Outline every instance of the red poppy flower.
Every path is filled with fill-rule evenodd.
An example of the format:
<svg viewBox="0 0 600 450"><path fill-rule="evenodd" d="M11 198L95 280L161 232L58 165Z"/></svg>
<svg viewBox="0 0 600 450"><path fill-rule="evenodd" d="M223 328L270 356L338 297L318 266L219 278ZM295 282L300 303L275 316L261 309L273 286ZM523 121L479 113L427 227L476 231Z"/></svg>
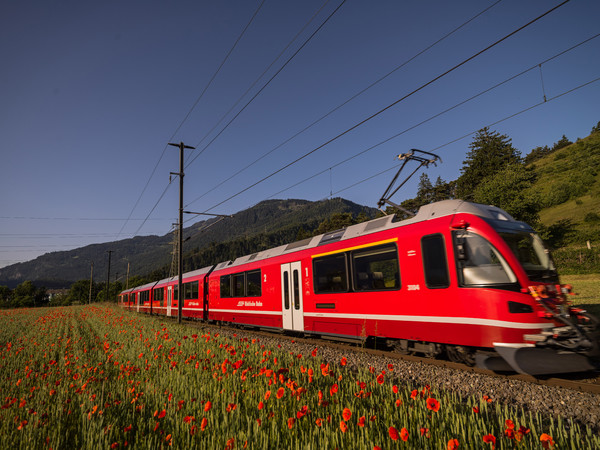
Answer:
<svg viewBox="0 0 600 450"><path fill-rule="evenodd" d="M554 442L551 436L545 433L543 433L540 437L540 441L542 442L542 446L546 449L549 449L553 447L554 446Z"/></svg>
<svg viewBox="0 0 600 450"><path fill-rule="evenodd" d="M312 356L315 357L317 356L318 349L316 347L311 353Z"/></svg>
<svg viewBox="0 0 600 450"><path fill-rule="evenodd" d="M264 396L265 401L266 401L270 398L271 392L270 390L266 392Z"/></svg>
<svg viewBox="0 0 600 450"><path fill-rule="evenodd" d="M163 409L158 415L159 420L160 419L164 418L166 414L166 410Z"/></svg>
<svg viewBox="0 0 600 450"><path fill-rule="evenodd" d="M428 398L427 401L427 408L435 412L439 411L440 405L440 404L436 399L432 398Z"/></svg>
<svg viewBox="0 0 600 450"><path fill-rule="evenodd" d="M448 441L447 448L449 450L453 450L459 447L459 441L456 439L451 439Z"/></svg>
<svg viewBox="0 0 600 450"><path fill-rule="evenodd" d="M131 423L130 425L124 428L124 432L127 432L131 431L132 427Z"/></svg>
<svg viewBox="0 0 600 450"><path fill-rule="evenodd" d="M285 393L285 389L281 387L282 388L279 388L276 394L277 399L281 399L284 395Z"/></svg>
<svg viewBox="0 0 600 450"><path fill-rule="evenodd" d="M341 431L345 433L346 432L348 428L347 424L343 421L340 422L340 427Z"/></svg>
<svg viewBox="0 0 600 450"><path fill-rule="evenodd" d="M343 413L343 420L347 422L349 420L350 420L352 413L350 409L348 408L344 408Z"/></svg>
<svg viewBox="0 0 600 450"><path fill-rule="evenodd" d="M207 419L205 418L203 418L201 422L201 431L204 431L208 423Z"/></svg>
<svg viewBox="0 0 600 450"><path fill-rule="evenodd" d="M514 422L512 420L508 419L505 422L506 429L507 428L513 430L515 427Z"/></svg>
<svg viewBox="0 0 600 450"><path fill-rule="evenodd" d="M418 389L417 391L416 389L411 392L411 399L415 400L418 395Z"/></svg>
<svg viewBox="0 0 600 450"><path fill-rule="evenodd" d="M513 429L507 428L504 433L509 439L511 439L515 438L515 433Z"/></svg>
<svg viewBox="0 0 600 450"><path fill-rule="evenodd" d="M397 399L395 403L395 406L398 407L402 404L402 400L401 399Z"/></svg>
<svg viewBox="0 0 600 450"><path fill-rule="evenodd" d="M337 384L333 384L330 388L330 395L333 396L336 392L337 394L338 389L338 385Z"/></svg>
<svg viewBox="0 0 600 450"><path fill-rule="evenodd" d="M342 366L346 366L347 365L347 361L346 357L342 357L340 363Z"/></svg>
<svg viewBox="0 0 600 450"><path fill-rule="evenodd" d="M388 430L388 433L391 439L395 441L398 440L399 436L397 430L392 426L390 426Z"/></svg>
<svg viewBox="0 0 600 450"><path fill-rule="evenodd" d="M261 410L264 408L264 404L261 400L258 405L258 409Z"/></svg>
<svg viewBox="0 0 600 450"><path fill-rule="evenodd" d="M296 419L292 418L288 418L287 425L289 429L293 429L292 428Z"/></svg>
<svg viewBox="0 0 600 450"><path fill-rule="evenodd" d="M393 393L397 394L398 392L398 386L396 385L395 384L392 388Z"/></svg>
<svg viewBox="0 0 600 450"><path fill-rule="evenodd" d="M357 425L361 427L364 427L365 425L365 416L361 416L358 421Z"/></svg>
<svg viewBox="0 0 600 450"><path fill-rule="evenodd" d="M212 407L212 405L211 401L207 401L205 405L204 410L205 412L209 411Z"/></svg>
<svg viewBox="0 0 600 450"><path fill-rule="evenodd" d="M316 427L321 427L323 420L324 419L318 418L317 418L315 422L315 424L318 426Z"/></svg>
<svg viewBox="0 0 600 450"><path fill-rule="evenodd" d="M374 445L373 450L381 450L381 448L377 446L375 446Z"/></svg>
<svg viewBox="0 0 600 450"><path fill-rule="evenodd" d="M400 437L403 441L407 441L409 436L409 434L406 428L402 428L400 432Z"/></svg>
<svg viewBox="0 0 600 450"><path fill-rule="evenodd" d="M384 374L382 373L378 375L376 379L377 383L382 384L384 383Z"/></svg>
<svg viewBox="0 0 600 450"><path fill-rule="evenodd" d="M393 367L394 368L392 364L388 364L388 370L393 371Z"/></svg>
<svg viewBox="0 0 600 450"><path fill-rule="evenodd" d="M190 435L192 435L192 436L196 433L197 429L197 425L193 425L190 430Z"/></svg>
<svg viewBox="0 0 600 450"><path fill-rule="evenodd" d="M328 376L329 374L329 364L321 364L321 371L323 376Z"/></svg>
<svg viewBox="0 0 600 450"><path fill-rule="evenodd" d="M479 413L479 408L477 407L473 407L473 412L475 413Z"/></svg>
<svg viewBox="0 0 600 450"><path fill-rule="evenodd" d="M421 436L425 436L426 438L430 438L429 429L427 428L420 428L420 432Z"/></svg>
<svg viewBox="0 0 600 450"><path fill-rule="evenodd" d="M490 434L483 436L483 442L486 443L491 443L492 445L492 449L495 449L496 439L496 438L494 435Z"/></svg>

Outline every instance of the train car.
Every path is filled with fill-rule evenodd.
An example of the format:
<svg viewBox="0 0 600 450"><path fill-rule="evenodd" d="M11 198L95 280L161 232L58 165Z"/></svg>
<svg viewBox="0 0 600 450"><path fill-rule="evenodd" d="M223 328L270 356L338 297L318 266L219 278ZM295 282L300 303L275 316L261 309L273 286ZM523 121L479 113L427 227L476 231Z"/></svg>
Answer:
<svg viewBox="0 0 600 450"><path fill-rule="evenodd" d="M549 253L531 227L515 220L499 208L456 200L448 200L423 206L415 217L400 222L388 216L229 261L184 275L189 284L198 281L198 298L187 299L182 315L265 328L271 328L344 340L381 339L401 353L418 353L435 356L444 352L453 360L466 362L495 370L513 370L524 373L541 374L592 370L599 354L597 321L583 311L569 306ZM147 284L138 294L150 289Z"/></svg>

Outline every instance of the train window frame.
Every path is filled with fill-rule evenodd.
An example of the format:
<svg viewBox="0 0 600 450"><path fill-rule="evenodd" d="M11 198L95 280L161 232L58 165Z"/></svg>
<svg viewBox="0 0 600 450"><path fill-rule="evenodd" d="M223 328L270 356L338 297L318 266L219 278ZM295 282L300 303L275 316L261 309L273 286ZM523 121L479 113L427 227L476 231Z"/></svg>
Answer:
<svg viewBox="0 0 600 450"><path fill-rule="evenodd" d="M445 289L450 287L450 276L449 271L448 256L446 248L445 236L440 233L433 234L422 236L420 241L423 266L423 273L426 287L430 289ZM439 256L439 251L443 252L443 258L438 257L430 258L430 250L437 250ZM433 242L434 238L440 244L436 247L427 248L427 253L424 245ZM443 267L435 267L433 263L440 260L444 262ZM440 281L434 279L438 277ZM442 277L442 272L444 276Z"/></svg>
<svg viewBox="0 0 600 450"><path fill-rule="evenodd" d="M231 287L232 291L231 293L234 298L246 297L246 272L238 272L231 275ZM238 283L239 280L239 285Z"/></svg>
<svg viewBox="0 0 600 450"><path fill-rule="evenodd" d="M159 306L163 307L164 299L164 289L165 288L162 287L153 289L153 302L159 302Z"/></svg>
<svg viewBox="0 0 600 450"><path fill-rule="evenodd" d="M400 264L397 245L394 243L389 243L356 250L350 252L353 286L353 291L358 293L380 291L395 291L400 290L402 285L401 278ZM383 271L359 270L358 264L359 258L367 258L379 255L391 254L395 257L372 262L391 262L396 270L393 276L394 286L387 287L386 284L388 282ZM379 282L383 282L383 286L378 286ZM369 261L369 269L372 268Z"/></svg>
<svg viewBox="0 0 600 450"><path fill-rule="evenodd" d="M520 286L516 274L504 256L490 241L480 234L466 230L456 230L452 234L454 249L457 256L455 259L458 283L459 287L466 288L487 288L514 291L520 291ZM466 266L466 261L470 259L467 249L471 247L466 247L464 242L459 241L471 237L479 239L493 252L493 256L498 259L498 264L487 264L477 263ZM508 279L505 281L492 282L491 278L486 282L471 282L465 281L464 268L469 267L475 269L486 266L488 269L498 266ZM487 275L483 269L483 273Z"/></svg>
<svg viewBox="0 0 600 450"><path fill-rule="evenodd" d="M226 274L228 275L224 275L220 276L220 298L232 298L231 279L231 275L233 274Z"/></svg>
<svg viewBox="0 0 600 450"><path fill-rule="evenodd" d="M262 297L262 277L261 268L253 270L246 271L246 297Z"/></svg>
<svg viewBox="0 0 600 450"><path fill-rule="evenodd" d="M313 274L313 290L316 295L323 294L345 293L350 291L348 255L346 251L334 254L321 256L314 258L312 262ZM339 281L340 287L341 288L335 289L333 284L338 275L333 276L329 273L323 273L321 266L326 263L341 258L343 261L343 270L341 274L344 277ZM333 288L325 290L321 287L326 285ZM323 278L325 278L325 282L321 282ZM338 282L335 281L336 285Z"/></svg>
<svg viewBox="0 0 600 450"><path fill-rule="evenodd" d="M184 300L195 300L199 298L199 284L198 279L194 281L188 282L183 284L184 298Z"/></svg>

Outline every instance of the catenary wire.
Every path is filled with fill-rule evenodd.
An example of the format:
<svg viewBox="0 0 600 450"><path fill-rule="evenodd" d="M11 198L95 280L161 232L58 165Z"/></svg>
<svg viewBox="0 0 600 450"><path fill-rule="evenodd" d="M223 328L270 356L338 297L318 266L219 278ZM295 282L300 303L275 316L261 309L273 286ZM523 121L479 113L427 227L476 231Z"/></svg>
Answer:
<svg viewBox="0 0 600 450"><path fill-rule="evenodd" d="M250 20L241 33L205 87L202 92L184 118L176 129L172 134L168 141L171 142L177 133L185 123L204 95L239 42L257 15L266 0L263 0L254 13ZM146 183L134 205L129 215L130 218L137 207L148 187L150 182L157 170L159 165L163 158L169 145L166 144ZM120 235L129 221L129 217L124 223L117 235L117 239Z"/></svg>
<svg viewBox="0 0 600 450"><path fill-rule="evenodd" d="M211 192L217 189L224 184L250 168L266 157L285 145L317 124L355 99L363 94L412 61L449 37L501 2L503 0L498 0L463 23L402 63L386 74L382 76L363 89L356 93L345 101L300 130L293 135L271 149L255 160L193 200L186 205L188 206L199 200Z"/></svg>
<svg viewBox="0 0 600 450"><path fill-rule="evenodd" d="M284 192L308 181L332 169L340 166L398 137L421 126L426 123L463 105L485 94L543 65L599 37L599 33L554 55L502 81L442 111L383 140L343 160L304 179L273 194L267 198L272 198Z"/></svg>
<svg viewBox="0 0 600 450"><path fill-rule="evenodd" d="M503 122L511 119L519 115L532 110L543 105L569 94L592 84L596 82L600 81L600 77L599 77L556 95L552 97L547 98L542 101L528 107L510 115L484 126L485 127L491 127ZM397 168L397 165L395 166L356 182L351 185L332 193L331 196L336 195L340 193L372 179L382 174ZM468 133L461 136L434 148L429 150L433 152L464 139L476 133L480 128L479 129Z"/></svg>
<svg viewBox="0 0 600 450"><path fill-rule="evenodd" d="M249 105L253 100L259 96L262 92L293 59L312 39L344 4L347 0L343 0L338 6L304 42L276 72L235 115L220 131L209 143L205 145L199 153L187 163L185 167L186 169L210 146Z"/></svg>
<svg viewBox="0 0 600 450"><path fill-rule="evenodd" d="M285 52L324 8L328 4L330 0L326 0L323 4L313 15L288 43L283 49L273 60L268 66L255 80L251 85L238 99L213 127L205 135L196 146L196 148L200 146L203 141L217 128L242 100L247 95L282 56ZM186 158L188 161L193 156L194 150Z"/></svg>
<svg viewBox="0 0 600 450"><path fill-rule="evenodd" d="M204 211L209 211L240 195L309 156L381 114L406 99L467 63L487 51L536 22L547 15L569 2L571 0L566 0L557 5L508 34L466 59L429 81L388 105L325 142L266 176L209 208Z"/></svg>

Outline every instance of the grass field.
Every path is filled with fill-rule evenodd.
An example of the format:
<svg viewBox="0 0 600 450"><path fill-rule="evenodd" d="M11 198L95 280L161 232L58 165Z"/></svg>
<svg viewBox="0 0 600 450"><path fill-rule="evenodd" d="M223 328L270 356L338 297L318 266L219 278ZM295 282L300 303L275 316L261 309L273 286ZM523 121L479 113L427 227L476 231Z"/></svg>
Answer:
<svg viewBox="0 0 600 450"><path fill-rule="evenodd" d="M570 297L574 304L581 305L585 307L590 312L600 318L600 274L588 274L586 275L567 275L561 276L561 282L564 284L569 284L573 286L573 290L577 295Z"/></svg>
<svg viewBox="0 0 600 450"><path fill-rule="evenodd" d="M492 392L465 399L427 386L393 386L393 365L381 372L366 366L356 373L348 369L343 358L334 363L324 364L316 350L308 354L289 353L277 348L267 348L258 341L219 335L155 317L139 316L110 305L0 311L0 354L2 405L0 409L0 445L4 448L96 449L101 448L204 448L208 449L259 448L335 448L346 449L407 448L550 448L600 448L600 437L568 420L553 420L494 402Z"/></svg>

